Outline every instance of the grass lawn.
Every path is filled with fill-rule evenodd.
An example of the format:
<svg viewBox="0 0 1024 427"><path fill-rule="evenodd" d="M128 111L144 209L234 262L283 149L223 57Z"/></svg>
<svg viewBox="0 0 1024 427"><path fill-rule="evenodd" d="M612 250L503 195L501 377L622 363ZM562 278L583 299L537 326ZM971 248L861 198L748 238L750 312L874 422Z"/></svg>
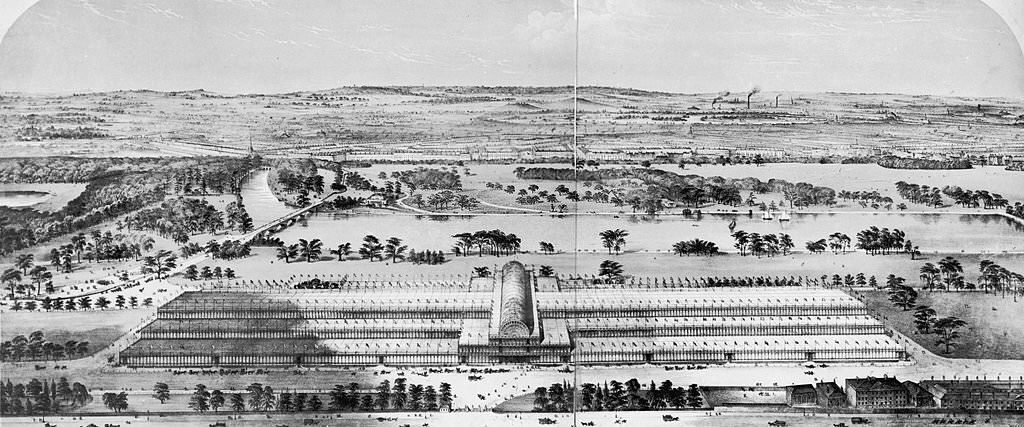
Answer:
<svg viewBox="0 0 1024 427"><path fill-rule="evenodd" d="M42 331L47 341L63 343L68 340L85 341L89 342L89 355L107 346L118 338L130 328L138 324L149 310L130 310L85 311L67 312L17 312L5 311L0 314L0 338L6 341L18 335L28 335L35 331Z"/></svg>
<svg viewBox="0 0 1024 427"><path fill-rule="evenodd" d="M761 258L731 254L712 257L686 256L681 257L665 253L630 252L619 255L609 255L603 252L565 253L546 255L534 253L511 256L471 256L455 257L450 254L446 255L449 261L440 265L419 265L406 262L397 263L361 260L354 254L345 262L332 261L325 255L324 260L311 263L296 261L289 263L276 259L272 248L253 248L253 256L235 260L208 260L199 265L231 267L242 280L283 280L299 275L322 275L366 274L387 277L405 275L412 278L421 275L469 275L476 266L499 267L508 261L517 260L529 266L550 265L557 274L597 274L600 262L611 259L622 264L626 275L642 277L761 276L801 276L818 277L822 275L863 273L876 276L881 284L890 272L906 278L910 284L917 286L920 265L933 259L911 261L907 256L870 256L862 253L832 254L792 254L788 256L766 257ZM1024 255L1002 254L987 257L1013 271L1024 271ZM957 257L967 269L976 266L980 256L967 255Z"/></svg>
<svg viewBox="0 0 1024 427"><path fill-rule="evenodd" d="M1024 322L1020 321L1024 313L1024 300L1014 303L1013 298L981 293L933 292L921 291L917 304L927 305L935 309L938 317L955 316L967 322L967 326L960 330L960 345L952 348L950 353L945 353L945 347L935 345L936 334L918 334L914 325L913 310L907 311L892 306L885 291L858 292L872 310L882 316L884 322L933 352L942 356L954 358L1018 359L1024 358Z"/></svg>

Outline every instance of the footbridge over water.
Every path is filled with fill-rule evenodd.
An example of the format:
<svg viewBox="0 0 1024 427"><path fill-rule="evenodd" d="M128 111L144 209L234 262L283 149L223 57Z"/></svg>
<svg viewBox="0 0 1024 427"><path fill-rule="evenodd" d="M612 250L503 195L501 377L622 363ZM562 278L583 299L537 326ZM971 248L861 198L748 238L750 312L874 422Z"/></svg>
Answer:
<svg viewBox="0 0 1024 427"><path fill-rule="evenodd" d="M287 214L275 219L256 228L251 232L241 238L242 241L247 242L255 238L262 237L267 237L272 233L279 232L301 220L321 206L331 201L333 197L342 193L335 191L313 201L307 206L293 211Z"/></svg>

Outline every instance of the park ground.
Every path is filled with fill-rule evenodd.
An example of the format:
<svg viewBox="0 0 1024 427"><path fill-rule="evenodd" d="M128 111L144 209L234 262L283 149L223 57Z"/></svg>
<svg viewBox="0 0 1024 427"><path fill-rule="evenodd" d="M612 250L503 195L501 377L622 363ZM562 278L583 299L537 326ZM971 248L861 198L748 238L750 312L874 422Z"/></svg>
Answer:
<svg viewBox="0 0 1024 427"><path fill-rule="evenodd" d="M787 426L802 427L830 426L842 422L851 425L851 416L835 414L768 413L755 411L719 412L699 411L665 411L602 413L555 414L547 413L503 414L488 412L463 412L420 414L390 413L302 414L245 414L228 420L229 414L171 415L165 417L141 415L95 416L70 419L73 417L47 417L46 421L59 427L76 426L92 423L97 425L114 424L137 426L185 426L208 425L220 421L232 426L301 426L308 419L319 421L315 425L322 427L348 426L367 427L410 425L443 427L452 426L482 427L505 426L537 426L543 417L556 421L556 426L573 426L574 417L577 423L593 422L595 426L617 426L616 420L626 420L625 426L649 426L658 425L688 427L729 427L764 426L768 422L777 420L785 421ZM883 415L869 414L860 416L870 419L873 425L901 427L932 425L932 420L953 418L945 415ZM1017 415L973 416L981 426L987 418L989 425L1003 426L1022 425L1024 416ZM30 417L4 418L4 426L38 426L41 422ZM678 421L664 423L662 415L678 417ZM379 422L377 417L395 418L391 421Z"/></svg>

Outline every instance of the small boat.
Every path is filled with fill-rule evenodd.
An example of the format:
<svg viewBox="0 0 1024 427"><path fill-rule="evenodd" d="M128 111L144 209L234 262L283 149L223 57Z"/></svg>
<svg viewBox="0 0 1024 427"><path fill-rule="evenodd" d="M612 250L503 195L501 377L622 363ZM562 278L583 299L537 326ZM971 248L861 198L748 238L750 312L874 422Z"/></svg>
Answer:
<svg viewBox="0 0 1024 427"><path fill-rule="evenodd" d="M771 211L764 211L762 215L762 220L769 221L771 221L773 218Z"/></svg>
<svg viewBox="0 0 1024 427"><path fill-rule="evenodd" d="M730 223L729 223L728 227L731 233L732 232L733 232L737 225L736 219L734 217Z"/></svg>
<svg viewBox="0 0 1024 427"><path fill-rule="evenodd" d="M787 211L783 211L779 216L778 219L780 222L789 221L791 220L791 217Z"/></svg>

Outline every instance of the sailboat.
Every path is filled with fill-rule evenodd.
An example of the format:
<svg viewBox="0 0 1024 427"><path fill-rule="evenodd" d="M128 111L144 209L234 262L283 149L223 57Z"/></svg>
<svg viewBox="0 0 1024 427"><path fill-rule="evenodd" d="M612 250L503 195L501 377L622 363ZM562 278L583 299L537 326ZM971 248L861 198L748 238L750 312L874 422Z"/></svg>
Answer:
<svg viewBox="0 0 1024 427"><path fill-rule="evenodd" d="M783 212L779 215L778 220L781 222L790 221L791 217L788 211L781 211Z"/></svg>
<svg viewBox="0 0 1024 427"><path fill-rule="evenodd" d="M762 220L767 221L771 221L773 218L773 216L770 210L767 210L763 212L762 216Z"/></svg>

